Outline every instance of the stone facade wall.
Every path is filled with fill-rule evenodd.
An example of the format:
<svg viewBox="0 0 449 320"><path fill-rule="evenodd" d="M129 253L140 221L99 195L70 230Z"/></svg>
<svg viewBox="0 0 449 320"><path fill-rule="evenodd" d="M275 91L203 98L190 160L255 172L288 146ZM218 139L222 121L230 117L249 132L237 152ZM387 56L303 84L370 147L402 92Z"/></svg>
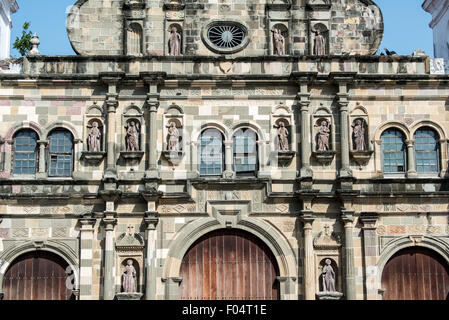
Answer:
<svg viewBox="0 0 449 320"><path fill-rule="evenodd" d="M230 226L251 232L272 244L280 265L282 299L314 299L319 287L320 261L327 256L333 258L338 268L337 289L349 299L380 299L382 269L395 247L424 245L447 253L448 242L447 199L447 98L449 91L442 76L428 75L428 58L394 57L370 58L370 67L362 67L365 58L330 58L321 62L330 67L319 72L284 71L285 61L264 61L265 70L257 67L258 62L240 62L249 65L250 73L241 74L237 67L230 73L217 61L198 62L183 60L184 69L192 67L192 74L181 75L171 58L161 59L159 63L167 74L148 69L151 62L137 58L119 64L130 73L108 72L101 61L50 57L28 59L25 75L2 75L0 79L1 162L0 211L0 280L22 249L54 250L71 262L78 273L76 284L81 299L110 299L121 290L121 263L129 256L139 262L139 290L149 299L166 299L179 297L179 263L185 253L183 245L210 231ZM256 176L249 178L206 179L198 175L197 142L201 130L208 127L220 128L228 142L239 127L250 127L258 133L260 166ZM32 128L44 142L53 128L70 129L75 140L74 171L70 178L48 178L46 167L34 176L27 177L11 174L14 133L23 128ZM423 126L434 128L440 137L440 171L432 176L407 172L400 176L390 176L382 171L380 134L389 127L399 127L410 141L416 129ZM351 123L358 116L368 120L369 155L365 163L357 163L350 152L353 146L343 147L352 133ZM331 121L334 154L328 162L322 163L314 152L315 122L323 117ZM104 127L103 156L96 163L86 158L88 125L92 118L102 122ZM182 125L182 156L176 165L162 152L166 150L167 127L169 119L178 119ZM141 120L142 155L126 159L124 146L126 133L124 125L129 118ZM291 160L284 165L276 160L276 120L280 118L289 121ZM61 70L81 63L90 64L89 70L64 76ZM342 108L343 83L347 84L348 112ZM121 239L131 233L136 241L127 247ZM318 65L315 60L301 60L296 65ZM344 168L345 155L349 156L348 167ZM219 214L229 209L233 215ZM271 72L279 65L282 72Z"/></svg>

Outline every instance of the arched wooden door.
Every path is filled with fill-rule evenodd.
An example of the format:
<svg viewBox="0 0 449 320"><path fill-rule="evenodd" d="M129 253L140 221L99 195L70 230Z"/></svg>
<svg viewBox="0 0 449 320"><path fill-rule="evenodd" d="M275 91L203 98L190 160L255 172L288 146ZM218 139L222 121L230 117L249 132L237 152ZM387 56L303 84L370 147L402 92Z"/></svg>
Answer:
<svg viewBox="0 0 449 320"><path fill-rule="evenodd" d="M382 275L382 288L385 290L384 295L384 300L442 300L449 299L449 267L446 261L438 254L432 250L424 248L415 247L402 250L398 252L389 260L384 269Z"/></svg>
<svg viewBox="0 0 449 320"><path fill-rule="evenodd" d="M46 251L34 251L19 256L11 265L4 276L3 283L4 300L66 300L73 299L72 290L66 287L66 279L74 276L66 273L68 265L66 261L57 255ZM71 283L70 279L67 283Z"/></svg>
<svg viewBox="0 0 449 320"><path fill-rule="evenodd" d="M182 261L180 274L182 278L180 293L181 299L206 300L237 300L242 299L275 300L279 299L279 283L276 278L279 274L276 259L270 250L261 240L249 233L243 231L225 229L227 230L218 230L205 235L196 241L187 252Z"/></svg>

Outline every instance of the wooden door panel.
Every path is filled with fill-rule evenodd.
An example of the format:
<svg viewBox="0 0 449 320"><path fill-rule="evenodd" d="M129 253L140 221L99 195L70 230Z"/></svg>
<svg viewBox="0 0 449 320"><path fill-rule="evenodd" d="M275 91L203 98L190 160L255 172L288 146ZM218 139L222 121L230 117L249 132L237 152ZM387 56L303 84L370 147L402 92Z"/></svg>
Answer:
<svg viewBox="0 0 449 320"><path fill-rule="evenodd" d="M180 290L181 299L260 299L279 299L279 286L276 278L278 274L276 260L267 246L259 239L246 232L234 230L219 230L206 235L194 243L183 259L180 273L183 279Z"/></svg>
<svg viewBox="0 0 449 320"><path fill-rule="evenodd" d="M449 267L444 259L432 250L414 247L402 250L394 255L388 262L384 269L382 276L382 287L385 289L384 300L443 300L448 298L449 292Z"/></svg>
<svg viewBox="0 0 449 320"><path fill-rule="evenodd" d="M5 300L67 300L72 298L72 293L71 289L66 288L66 280L67 278L66 269L68 265L63 259L56 255L43 251L35 251L22 255L16 259L9 268L4 277L3 291Z"/></svg>

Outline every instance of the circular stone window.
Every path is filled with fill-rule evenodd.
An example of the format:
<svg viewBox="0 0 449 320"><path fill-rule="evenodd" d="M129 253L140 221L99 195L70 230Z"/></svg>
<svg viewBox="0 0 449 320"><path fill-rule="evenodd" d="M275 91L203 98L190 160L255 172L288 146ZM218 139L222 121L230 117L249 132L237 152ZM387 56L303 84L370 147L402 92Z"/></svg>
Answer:
<svg viewBox="0 0 449 320"><path fill-rule="evenodd" d="M247 29L242 23L231 21L215 21L210 23L203 29L202 36L204 42L209 49L217 53L222 53L227 54L234 53L243 49L248 44L249 40L247 36Z"/></svg>

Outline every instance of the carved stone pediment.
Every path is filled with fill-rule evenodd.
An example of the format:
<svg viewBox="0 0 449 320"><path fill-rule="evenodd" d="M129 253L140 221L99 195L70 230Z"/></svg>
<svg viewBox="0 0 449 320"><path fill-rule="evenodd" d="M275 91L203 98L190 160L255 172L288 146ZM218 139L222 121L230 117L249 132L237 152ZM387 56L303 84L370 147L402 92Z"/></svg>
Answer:
<svg viewBox="0 0 449 320"><path fill-rule="evenodd" d="M314 248L317 249L327 249L325 250L339 249L341 246L341 238L337 233L333 232L330 234L323 231L324 232L320 232L318 236L314 239Z"/></svg>
<svg viewBox="0 0 449 320"><path fill-rule="evenodd" d="M140 234L136 233L132 234L126 233L122 233L118 238L116 242L116 247L118 251L133 251L142 250L144 246L144 240L143 238Z"/></svg>

